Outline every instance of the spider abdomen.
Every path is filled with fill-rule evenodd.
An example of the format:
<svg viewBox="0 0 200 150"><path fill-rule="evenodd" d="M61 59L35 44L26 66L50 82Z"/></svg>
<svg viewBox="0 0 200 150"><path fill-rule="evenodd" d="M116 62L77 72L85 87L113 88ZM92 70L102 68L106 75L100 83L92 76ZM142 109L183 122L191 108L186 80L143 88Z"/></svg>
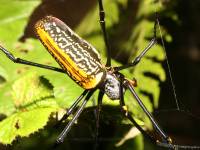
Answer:
<svg viewBox="0 0 200 150"><path fill-rule="evenodd" d="M81 38L68 27L65 23L60 20L56 18L51 16L47 16L47 17L37 22L35 28L36 28L36 32L39 38L43 44L49 52L72 79L76 82L82 87L86 89L91 89L96 87L103 79L105 75L105 68L102 66L100 56L99 54L93 46Z"/></svg>

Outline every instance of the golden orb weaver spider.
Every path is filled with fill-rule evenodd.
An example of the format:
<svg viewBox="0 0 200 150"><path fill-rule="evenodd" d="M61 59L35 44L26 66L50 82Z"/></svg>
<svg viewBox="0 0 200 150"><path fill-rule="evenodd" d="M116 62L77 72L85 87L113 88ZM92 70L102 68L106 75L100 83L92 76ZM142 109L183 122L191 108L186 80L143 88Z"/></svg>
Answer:
<svg viewBox="0 0 200 150"><path fill-rule="evenodd" d="M163 131L156 122L152 116L147 110L140 99L137 95L134 89L135 81L128 80L119 72L120 70L135 66L145 54L156 42L156 24L155 27L155 33L154 37L149 44L135 60L131 63L124 66L116 67L112 67L111 64L109 45L107 38L106 28L105 30L104 12L102 2L102 0L99 0L100 16L100 22L102 29L107 50L108 57L107 62L105 67L101 64L99 55L93 47L88 43L82 39L77 35L61 21L54 17L49 16L40 21L36 25L36 31L41 41L51 54L56 60L60 65L62 69L44 65L35 63L18 58L16 58L8 51L5 48L1 47L1 49L7 56L10 59L14 62L39 67L56 71L66 73L75 81L82 87L85 89L83 93L80 96L70 108L65 116L65 118L73 112L75 107L83 100L83 101L80 107L73 118L66 127L60 135L57 140L58 143L62 142L67 133L75 121L80 115L84 107L89 99L96 90L99 89L101 90L99 94L98 105L98 110L100 109L102 101L103 95L105 94L111 99L120 99L120 104L122 111L127 118L145 135L154 142L160 145L167 146L172 149L177 145L173 145L171 140ZM124 88L129 89L141 107L152 122L155 129L161 137L162 141L156 141L143 130L135 121L129 113L123 99L123 92ZM98 115L99 117L99 110Z"/></svg>

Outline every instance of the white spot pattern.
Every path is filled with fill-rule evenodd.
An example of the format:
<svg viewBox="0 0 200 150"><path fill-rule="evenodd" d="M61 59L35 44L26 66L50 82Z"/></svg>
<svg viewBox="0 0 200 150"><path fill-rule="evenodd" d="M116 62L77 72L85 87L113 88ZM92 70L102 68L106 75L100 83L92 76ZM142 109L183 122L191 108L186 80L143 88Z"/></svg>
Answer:
<svg viewBox="0 0 200 150"><path fill-rule="evenodd" d="M46 22L44 25L45 30L47 31L52 38L63 51L76 63L79 68L83 70L89 75L94 75L102 71L102 65L100 61L100 56L99 54L94 47L84 40L82 39L68 27L64 23L60 22L59 23L55 22Z"/></svg>

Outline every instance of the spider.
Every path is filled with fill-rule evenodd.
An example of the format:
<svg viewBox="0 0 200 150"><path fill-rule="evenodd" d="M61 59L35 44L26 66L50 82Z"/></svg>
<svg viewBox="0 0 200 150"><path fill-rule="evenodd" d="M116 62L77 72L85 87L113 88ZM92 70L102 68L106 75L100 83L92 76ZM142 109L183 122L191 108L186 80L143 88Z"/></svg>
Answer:
<svg viewBox="0 0 200 150"><path fill-rule="evenodd" d="M99 11L100 23L106 47L107 57L107 61L105 66L101 63L101 59L99 54L95 48L90 44L84 40L80 37L68 27L65 23L58 19L52 16L48 16L43 19L38 21L35 26L36 33L38 37L42 43L47 49L49 53L53 56L61 68L58 68L29 61L13 56L8 50L1 46L0 45L0 50L13 62L47 69L63 73L65 73L73 80L85 90L82 93L75 101L72 106L68 109L66 113L61 120L61 121L65 119L74 112L76 107L80 104L80 106L73 117L58 137L55 143L62 143L67 134L82 112L87 103L96 90L99 90L97 110L97 122L96 141L98 136L98 125L103 96L105 94L112 100L119 99L119 103L121 110L125 117L131 121L140 132L154 143L160 146L170 148L168 149L185 148L200 148L198 147L190 147L178 145L174 145L171 138L166 134L153 117L149 112L135 91L136 81L127 79L120 71L127 68L136 66L140 61L145 54L157 43L156 38L156 27L159 22L158 22L157 16L154 27L154 36L150 42L144 50L130 63L122 66L114 67L111 66L111 53L108 41L108 37L106 31L104 18L105 14L102 2L102 0L98 0L99 7ZM158 134L160 136L160 140L156 139L147 133L135 120L131 115L128 110L125 103L124 98L124 93L125 89L128 89L141 107L152 123L155 130Z"/></svg>

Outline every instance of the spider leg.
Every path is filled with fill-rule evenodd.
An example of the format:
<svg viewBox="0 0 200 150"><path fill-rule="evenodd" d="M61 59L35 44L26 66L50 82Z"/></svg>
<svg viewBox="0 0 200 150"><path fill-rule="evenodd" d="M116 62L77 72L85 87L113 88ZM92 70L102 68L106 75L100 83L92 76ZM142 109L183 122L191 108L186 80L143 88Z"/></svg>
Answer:
<svg viewBox="0 0 200 150"><path fill-rule="evenodd" d="M72 126L77 119L79 117L87 103L89 99L93 94L96 89L93 89L90 91L89 92L84 100L80 106L80 108L79 108L74 116L67 125L58 137L56 141L56 144L62 143L67 134L70 130Z"/></svg>
<svg viewBox="0 0 200 150"><path fill-rule="evenodd" d="M133 87L129 82L128 80L123 80L126 82L124 83L125 85L130 91L133 95L140 106L148 117L152 123L156 131L161 137L164 143L171 144L172 142L171 138L167 135L166 135L162 129L160 127L151 114L152 113L149 113L147 109L141 100L138 96Z"/></svg>
<svg viewBox="0 0 200 150"><path fill-rule="evenodd" d="M104 94L104 92L100 91L98 97L98 103L96 111L96 126L95 135L95 139L94 150L96 150L98 147L98 141L99 129L99 125L100 113L102 106L102 101Z"/></svg>
<svg viewBox="0 0 200 150"><path fill-rule="evenodd" d="M119 100L120 104L120 107L122 112L126 118L130 120L141 133L148 139L153 143L155 143L155 142L154 138L147 133L134 119L130 114L128 110L127 109L126 105L125 104L124 98L123 87L122 82L123 84L123 79L121 79L120 86L120 102Z"/></svg>
<svg viewBox="0 0 200 150"><path fill-rule="evenodd" d="M83 92L75 101L70 107L67 111L66 113L59 121L55 126L56 127L58 127L62 121L68 118L70 114L71 115L73 113L76 107L87 93L88 93L88 90L84 90Z"/></svg>
<svg viewBox="0 0 200 150"><path fill-rule="evenodd" d="M158 17L156 12L156 18L154 26L154 36L149 43L145 48L132 62L122 66L116 67L114 67L115 72L116 71L118 71L131 67L136 66L147 52L157 43L157 39L156 32L157 34L156 28L157 30L157 24L159 23L158 21Z"/></svg>
<svg viewBox="0 0 200 150"><path fill-rule="evenodd" d="M19 58L17 58L11 53L6 49L0 45L0 49L9 59L15 63L23 64L37 67L46 69L55 71L63 73L65 73L65 71L63 69L51 66L46 65L33 62L29 61Z"/></svg>
<svg viewBox="0 0 200 150"><path fill-rule="evenodd" d="M172 141L169 136L166 135L153 118L151 114L148 111L140 99L137 95L131 83L130 84L128 80L125 80L122 74L120 74L120 104L121 110L127 119L129 119L142 134L153 143L155 143L157 146L162 147L169 148L169 150L187 149L196 149L200 150L200 146L194 145L182 145L172 144ZM123 90L123 83L131 92L143 110L149 118L153 124L154 127L159 134L160 135L162 136L163 141L156 140L141 127L134 119L130 114L125 104Z"/></svg>
<svg viewBox="0 0 200 150"><path fill-rule="evenodd" d="M152 39L145 49L134 59L132 63L129 63L122 66L116 67L113 68L115 69L113 70L118 71L129 68L130 67L136 66L140 61L141 59L147 52L149 50L157 43L156 38L152 38Z"/></svg>
<svg viewBox="0 0 200 150"><path fill-rule="evenodd" d="M200 150L200 146L187 145L183 145L169 144L165 143L157 142L157 145L161 147L169 148L175 150L183 149L187 150L191 149L192 150Z"/></svg>
<svg viewBox="0 0 200 150"><path fill-rule="evenodd" d="M106 31L105 24L106 24L104 18L105 18L105 14L102 2L102 0L98 0L99 6L99 11L100 23L103 34L105 45L106 46L107 58L106 66L109 67L111 66L111 52L108 40L108 36Z"/></svg>

